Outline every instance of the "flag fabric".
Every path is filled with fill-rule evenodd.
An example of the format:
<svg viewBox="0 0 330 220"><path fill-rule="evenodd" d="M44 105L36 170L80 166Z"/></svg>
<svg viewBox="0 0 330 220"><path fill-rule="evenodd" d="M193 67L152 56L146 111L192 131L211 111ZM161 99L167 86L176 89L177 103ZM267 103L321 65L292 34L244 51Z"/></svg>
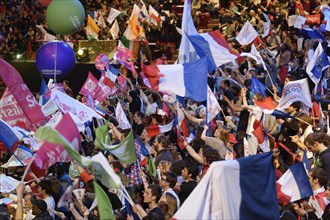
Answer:
<svg viewBox="0 0 330 220"><path fill-rule="evenodd" d="M276 109L271 110L265 109L263 109L263 113L267 115L271 115L275 117L283 119L290 118L295 118L295 117L280 110Z"/></svg>
<svg viewBox="0 0 330 220"><path fill-rule="evenodd" d="M98 34L100 30L100 29L93 19L89 14L87 18L86 35L89 35L96 39L98 39Z"/></svg>
<svg viewBox="0 0 330 220"><path fill-rule="evenodd" d="M256 155L235 160L221 161L212 163L206 174L172 218L176 219L279 219L278 204L276 194L275 173L272 161L272 152Z"/></svg>
<svg viewBox="0 0 330 220"><path fill-rule="evenodd" d="M246 21L246 22L238 34L236 38L237 41L242 45L247 45L251 43L258 37L258 33L254 28L249 21Z"/></svg>
<svg viewBox="0 0 330 220"><path fill-rule="evenodd" d="M123 129L123 130L131 128L131 126L123 109L119 101L118 103L115 110L116 120L117 118L119 128Z"/></svg>
<svg viewBox="0 0 330 220"><path fill-rule="evenodd" d="M161 22L161 19L159 13L151 6L153 5L149 5L149 18L150 22L156 26Z"/></svg>
<svg viewBox="0 0 330 220"><path fill-rule="evenodd" d="M85 82L81 88L81 91L80 89L79 94L81 94L85 96L88 96L88 93L91 92L93 97L96 98L96 94L99 92L100 88L98 86L98 81L90 71L88 74L88 76Z"/></svg>
<svg viewBox="0 0 330 220"><path fill-rule="evenodd" d="M94 110L95 110L95 101L93 97L91 92L88 92L87 99L86 97L86 102L85 104L90 108Z"/></svg>
<svg viewBox="0 0 330 220"><path fill-rule="evenodd" d="M261 108L264 109L272 110L276 108L277 106L277 105L274 101L272 97L267 97L262 101L254 100L255 104Z"/></svg>
<svg viewBox="0 0 330 220"><path fill-rule="evenodd" d="M47 100L49 101L44 105L43 105L41 109L45 116L47 117L53 114L54 113L58 110L59 110L59 109L55 103L51 100Z"/></svg>
<svg viewBox="0 0 330 220"><path fill-rule="evenodd" d="M313 191L310 184L305 168L302 163L297 163L293 165L292 165L281 177L277 182L278 184L277 189L278 195L282 195L279 199L279 203L280 202L284 205L288 204L287 203L296 201L313 195Z"/></svg>
<svg viewBox="0 0 330 220"><path fill-rule="evenodd" d="M45 123L47 119L44 115L41 110L41 106L37 102L35 98L29 89L16 69L4 60L0 58L0 65L1 67L0 72L0 76L4 82L7 86L9 90L16 100L18 104L31 124L30 129L34 131L40 126Z"/></svg>
<svg viewBox="0 0 330 220"><path fill-rule="evenodd" d="M111 79L111 81L115 82L119 74L118 68L117 70L115 67L114 68L112 64L111 66L110 64L109 69L107 69L105 73L106 77L109 77L107 78Z"/></svg>
<svg viewBox="0 0 330 220"><path fill-rule="evenodd" d="M321 5L320 9L321 9L324 16L324 20L326 21L326 25L325 29L326 31L330 31L330 7L327 5Z"/></svg>
<svg viewBox="0 0 330 220"><path fill-rule="evenodd" d="M309 171L311 168L311 166L307 156L307 152L305 149L303 156L302 162L306 170Z"/></svg>
<svg viewBox="0 0 330 220"><path fill-rule="evenodd" d="M101 76L98 83L99 88L100 88L96 95L96 101L97 99L100 103L101 102L107 98L111 95L115 94L118 90L117 86L116 88L114 82L103 73L101 73Z"/></svg>
<svg viewBox="0 0 330 220"><path fill-rule="evenodd" d="M258 93L264 96L265 97L266 95L265 90L266 92L266 88L265 85L261 82L254 76L252 76L251 81L251 92L252 90L254 94L257 94Z"/></svg>
<svg viewBox="0 0 330 220"><path fill-rule="evenodd" d="M158 135L159 134L165 133L169 131L173 128L173 125L174 121L171 122L165 125L151 125L146 128L147 132L149 137L151 138Z"/></svg>
<svg viewBox="0 0 330 220"><path fill-rule="evenodd" d="M115 220L115 218L111 204L108 196L104 191L100 185L95 181L93 181L93 183L95 194L97 201L98 212L100 219L104 219Z"/></svg>
<svg viewBox="0 0 330 220"><path fill-rule="evenodd" d="M202 59L188 63L181 64L165 65L152 65L144 66L143 72L148 79L153 90L158 91L166 92L170 93L184 97L190 98L196 101L205 101L207 98L207 76L208 72L207 67L207 60L204 56Z"/></svg>
<svg viewBox="0 0 330 220"><path fill-rule="evenodd" d="M107 26L105 22L105 20L103 16L101 11L99 10L98 9L97 16L97 25L103 28L106 28Z"/></svg>
<svg viewBox="0 0 330 220"><path fill-rule="evenodd" d="M117 46L115 47L116 51L115 56L119 62L125 66L127 68L134 74L136 74L136 72L133 60L133 55L131 51L128 48L124 47L119 47Z"/></svg>
<svg viewBox="0 0 330 220"><path fill-rule="evenodd" d="M23 161L30 158L32 158L33 154L33 152L28 148L22 145L19 145L16 149L14 153L15 155L16 156L12 155L6 163L1 166L1 167L5 168L12 167L23 166L27 164Z"/></svg>
<svg viewBox="0 0 330 220"><path fill-rule="evenodd" d="M194 47L199 57L203 57L207 56L208 64L209 68L209 72L213 72L216 68L224 64L229 63L233 61L239 57L239 55L233 52L226 41L221 35L219 29L211 32L194 35L189 35L188 37L190 41Z"/></svg>
<svg viewBox="0 0 330 220"><path fill-rule="evenodd" d="M150 155L148 157L148 164L149 170L148 170L150 175L155 178L157 174L157 169L155 165L153 157Z"/></svg>
<svg viewBox="0 0 330 220"><path fill-rule="evenodd" d="M142 6L140 10L139 18L139 22L142 23L144 21L148 21L149 19L148 11L146 6L143 0L141 0L138 2L142 4Z"/></svg>
<svg viewBox="0 0 330 220"><path fill-rule="evenodd" d="M215 96L209 87L208 85L207 98L207 123L208 123L214 119L219 113L221 110L221 108Z"/></svg>
<svg viewBox="0 0 330 220"><path fill-rule="evenodd" d="M23 135L19 132L11 127L11 126L1 119L0 120L0 131L1 129L0 136L0 140L6 147L8 149L11 151L13 147L17 142L23 138Z"/></svg>
<svg viewBox="0 0 330 220"><path fill-rule="evenodd" d="M49 89L43 77L42 76L41 85L40 94L39 105L43 106L44 105L48 102L49 99L45 97L46 92L49 90Z"/></svg>
<svg viewBox="0 0 330 220"><path fill-rule="evenodd" d="M59 108L63 113L69 112L76 116L78 118L84 123L88 121L92 121L93 117L102 119L100 118L103 118L93 110L91 109L87 106L83 104L69 96L57 90L52 90L51 95L51 99Z"/></svg>
<svg viewBox="0 0 330 220"><path fill-rule="evenodd" d="M130 18L127 23L128 23L128 26L131 30L135 38L137 38L142 35L143 31L143 29L138 19L140 15L140 8L135 4L134 4L132 13Z"/></svg>
<svg viewBox="0 0 330 220"><path fill-rule="evenodd" d="M321 43L319 42L318 46L315 51L312 58L309 62L306 68L306 71L312 81L316 84L318 84L322 76L322 71L328 68L329 66L329 62L326 52L323 48Z"/></svg>
<svg viewBox="0 0 330 220"><path fill-rule="evenodd" d="M0 192L5 192L9 193L14 190L15 190L18 185L21 182L9 176L3 175L5 174L0 174Z"/></svg>
<svg viewBox="0 0 330 220"><path fill-rule="evenodd" d="M319 14L313 14L311 15L307 15L306 18L306 23L309 24L320 24L321 20L321 15Z"/></svg>
<svg viewBox="0 0 330 220"><path fill-rule="evenodd" d="M282 96L280 100L279 104L276 109L283 110L290 106L293 102L298 101L300 101L306 105L307 107L312 108L312 104L310 92L307 79L305 79L307 78L299 80L293 81L286 83L283 89Z"/></svg>
<svg viewBox="0 0 330 220"><path fill-rule="evenodd" d="M312 38L313 40L313 38L322 40L323 43L327 43L327 39L325 37L319 30L315 30L310 28L304 27L306 28L301 29L300 32L302 35L308 38Z"/></svg>
<svg viewBox="0 0 330 220"><path fill-rule="evenodd" d="M296 19L293 26L295 27L293 28L301 29L302 29L302 28L305 23L307 19L305 17L301 16L298 15L296 18Z"/></svg>
<svg viewBox="0 0 330 220"><path fill-rule="evenodd" d="M257 50L255 46L254 45L253 43L251 47L251 52L249 53L244 52L239 55L243 56L247 56L255 60L257 64L262 64L265 71L266 70L267 70L266 66L260 54Z"/></svg>
<svg viewBox="0 0 330 220"><path fill-rule="evenodd" d="M194 61L197 60L197 54L193 46L189 40L188 37L190 35L197 35L198 33L195 26L194 25L193 19L191 13L192 8L191 4L191 0L185 0L184 3L184 7L183 11L181 29L182 27L182 36L180 45L179 50L178 59L178 63L181 64Z"/></svg>
<svg viewBox="0 0 330 220"><path fill-rule="evenodd" d="M119 25L117 19L115 19L115 21L112 26L110 30L110 33L112 37L114 40L118 38L119 36Z"/></svg>
<svg viewBox="0 0 330 220"><path fill-rule="evenodd" d="M270 32L271 24L271 22L267 14L263 13L263 15L265 18L266 22L263 23L264 31L263 35L262 33L262 38L264 38L268 36Z"/></svg>
<svg viewBox="0 0 330 220"><path fill-rule="evenodd" d="M116 156L119 160L120 161L126 164L131 164L137 161L137 157L134 143L134 139L132 129L128 135L127 135L123 141L117 145L110 145L109 142L110 138L107 132L99 132L102 134L96 134L97 144L95 144L96 146L102 150L107 150L109 151Z"/></svg>
<svg viewBox="0 0 330 220"><path fill-rule="evenodd" d="M11 126L15 126L19 124L20 126L21 127L27 129L31 127L31 123L19 105L15 98L11 93L7 87L0 100L0 118L6 122Z"/></svg>
<svg viewBox="0 0 330 220"><path fill-rule="evenodd" d="M43 141L38 151L36 152L37 156L35 159L35 162L38 167L42 169L49 167L57 162L67 162L71 161L71 157L69 157L67 148L65 147L63 142L58 142L55 136L46 139L45 137L41 136L36 136ZM72 147L71 151L78 151L80 148L80 134L73 120L69 114L62 114L58 119L52 126L55 131L59 133L59 135L66 139L70 143L70 147Z"/></svg>
<svg viewBox="0 0 330 220"><path fill-rule="evenodd" d="M110 12L108 16L107 21L109 24L113 24L111 23L115 20L117 16L121 14L121 11L118 10L114 8L111 8Z"/></svg>

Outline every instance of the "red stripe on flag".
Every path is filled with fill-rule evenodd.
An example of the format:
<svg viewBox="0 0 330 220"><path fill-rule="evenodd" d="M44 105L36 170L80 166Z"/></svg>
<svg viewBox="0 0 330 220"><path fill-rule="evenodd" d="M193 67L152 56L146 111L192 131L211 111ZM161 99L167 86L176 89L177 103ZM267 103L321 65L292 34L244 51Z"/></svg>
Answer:
<svg viewBox="0 0 330 220"><path fill-rule="evenodd" d="M160 71L157 66L158 65L144 65L143 67L143 71L145 75L148 79L151 86L151 89L157 91L159 90L159 79L165 75L161 74L160 75Z"/></svg>
<svg viewBox="0 0 330 220"><path fill-rule="evenodd" d="M291 197L285 194L281 191L282 185L280 183L276 182L277 194L278 199L278 203L281 205L287 205L290 201Z"/></svg>
<svg viewBox="0 0 330 220"><path fill-rule="evenodd" d="M160 135L160 130L159 125L150 125L150 126L146 128L147 132L149 137L151 138L158 135L159 133Z"/></svg>
<svg viewBox="0 0 330 220"><path fill-rule="evenodd" d="M240 57L239 54L235 53L230 47L227 41L226 40L221 34L219 30L215 30L207 33L214 39L212 40L214 40L220 45L223 47L224 47L229 50L229 52L238 57Z"/></svg>

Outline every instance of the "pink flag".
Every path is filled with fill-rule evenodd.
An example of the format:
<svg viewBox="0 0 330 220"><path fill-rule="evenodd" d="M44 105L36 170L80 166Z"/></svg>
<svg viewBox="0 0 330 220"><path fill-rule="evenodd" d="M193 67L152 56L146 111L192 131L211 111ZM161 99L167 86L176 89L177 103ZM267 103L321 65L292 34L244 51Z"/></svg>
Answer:
<svg viewBox="0 0 330 220"><path fill-rule="evenodd" d="M64 147L64 146L58 144L54 144L44 140L39 150L35 153L38 155L35 160L36 160L36 164L39 168L44 169L52 165L57 162L66 162L71 161L71 157L68 154ZM81 139L80 138L80 134L73 120L69 114L64 114L58 121L55 125L55 129L67 139L73 146L79 152Z"/></svg>
<svg viewBox="0 0 330 220"><path fill-rule="evenodd" d="M41 110L41 106L39 105L20 75L15 68L8 63L2 59L0 59L0 65L1 67L0 72L0 76L3 80L7 86L9 90L13 95L24 113L33 126L29 126L31 130L36 130L36 128L42 125L46 122L46 118Z"/></svg>
<svg viewBox="0 0 330 220"><path fill-rule="evenodd" d="M116 56L120 63L121 63L127 68L131 71L132 71L133 74L137 74L135 68L133 60L132 61L133 57L132 53L128 48L124 47L117 47L117 46L115 47L116 51Z"/></svg>
<svg viewBox="0 0 330 220"><path fill-rule="evenodd" d="M95 98L97 93L101 90L100 89L98 83L99 83L97 79L89 72L88 77L86 80L79 93L85 96L88 96L88 93L91 92L93 98Z"/></svg>
<svg viewBox="0 0 330 220"><path fill-rule="evenodd" d="M114 94L117 90L117 89L114 85L114 83L110 80L112 79L107 78L104 73L102 73L98 83L99 88L100 88L95 96L96 99L100 102L101 102L105 99L109 97L110 95Z"/></svg>
<svg viewBox="0 0 330 220"><path fill-rule="evenodd" d="M0 101L0 118L12 126L18 126L27 130L27 129L31 127L31 123L30 122L18 104L16 100L7 87Z"/></svg>

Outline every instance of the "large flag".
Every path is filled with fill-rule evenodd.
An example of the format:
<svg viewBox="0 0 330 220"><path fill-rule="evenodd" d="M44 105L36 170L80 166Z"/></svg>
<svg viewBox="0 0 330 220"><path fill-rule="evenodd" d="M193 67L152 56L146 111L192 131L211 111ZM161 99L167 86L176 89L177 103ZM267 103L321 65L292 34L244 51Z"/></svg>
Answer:
<svg viewBox="0 0 330 220"><path fill-rule="evenodd" d="M101 132L99 136L97 132L96 133L97 142L96 146L100 148L102 149L100 150L107 150L109 151L116 156L119 160L120 161L126 164L131 164L135 162L136 162L137 158L136 152L134 144L134 139L132 129L128 135L127 135L123 141L117 145L112 145L108 144L109 142L109 138L110 138L107 132ZM105 126L100 126L103 127Z"/></svg>
<svg viewBox="0 0 330 220"><path fill-rule="evenodd" d="M11 126L1 119L0 120L0 141L8 148L6 149L12 150L12 148L17 142L23 138L23 135L19 132L11 127Z"/></svg>
<svg viewBox="0 0 330 220"><path fill-rule="evenodd" d="M275 173L272 158L272 153L266 153L233 160L213 162L206 174L187 199L173 217L176 219L279 219L278 205L276 191Z"/></svg>
<svg viewBox="0 0 330 220"><path fill-rule="evenodd" d="M91 109L87 106L83 104L69 96L57 90L52 90L51 95L51 99L59 108L63 113L69 112L76 116L78 118L84 123L88 121L92 121L93 117L102 119L100 118L103 118L93 110Z"/></svg>
<svg viewBox="0 0 330 220"><path fill-rule="evenodd" d="M111 204L108 196L96 181L93 181L93 183L95 194L97 200L97 204L99 216L100 219L104 219L115 220L115 218Z"/></svg>
<svg viewBox="0 0 330 220"><path fill-rule="evenodd" d="M181 64L165 65L149 65L143 67L143 71L150 83L152 89L156 91L160 91L169 93L181 96L190 98L196 101L205 101L207 98L207 76L208 72L207 67L207 60L205 57L193 62Z"/></svg>
<svg viewBox="0 0 330 220"><path fill-rule="evenodd" d="M266 92L266 88L265 85L261 82L254 76L252 76L251 81L251 92L252 90L254 94L258 93L264 96L265 97L266 95L265 90Z"/></svg>
<svg viewBox="0 0 330 220"><path fill-rule="evenodd" d="M71 161L71 157L69 157L68 152L63 144L58 143L50 140L51 139L47 139L42 142L40 149L36 152L37 156L35 160L37 167L44 169L58 162L66 162ZM59 134L66 138L73 148L72 150L79 151L80 147L80 134L73 120L69 114L62 114L52 126Z"/></svg>
<svg viewBox="0 0 330 220"><path fill-rule="evenodd" d="M233 52L229 45L220 33L219 30L209 32L195 35L188 35L189 39L195 48L197 53L198 53L199 57L203 57L207 56L208 64L209 68L209 72L211 72L218 67L224 64L229 63L235 60L239 55Z"/></svg>
<svg viewBox="0 0 330 220"><path fill-rule="evenodd" d="M87 18L86 35L89 35L96 39L98 39L98 34L100 30L100 29L93 19L89 14Z"/></svg>
<svg viewBox="0 0 330 220"><path fill-rule="evenodd" d="M119 25L117 19L115 19L115 21L112 26L110 30L109 30L111 35L114 40L118 38L119 36Z"/></svg>
<svg viewBox="0 0 330 220"><path fill-rule="evenodd" d="M319 42L318 46L315 51L312 58L309 62L306 68L306 71L312 81L316 84L318 84L322 76L322 71L328 68L329 66L329 61L326 52L323 48L321 43Z"/></svg>
<svg viewBox="0 0 330 220"><path fill-rule="evenodd" d="M102 182L102 183L109 188L118 188L121 183L120 177L116 175L114 171L110 165L107 160L101 152L91 158L88 158L81 155L74 148L74 147L66 138L53 128L49 126L43 126L38 129L35 135L41 140L47 140L54 144L59 144L64 146L68 154L81 165L87 168L92 167L93 175Z"/></svg>
<svg viewBox="0 0 330 220"><path fill-rule="evenodd" d="M312 104L310 92L307 79L305 79L307 78L299 80L293 81L286 83L283 89L282 96L280 100L279 104L276 109L283 110L290 106L293 102L298 101L300 101L310 108L312 108Z"/></svg>
<svg viewBox="0 0 330 220"><path fill-rule="evenodd" d="M119 101L118 104L117 104L115 112L116 118L119 124L118 126L122 129L127 129L131 128L131 126L123 109Z"/></svg>
<svg viewBox="0 0 330 220"><path fill-rule="evenodd" d="M8 123L9 125L14 126L19 124L20 127L27 129L31 127L31 123L20 107L16 100L7 87L6 89L0 100L0 118Z"/></svg>
<svg viewBox="0 0 330 220"><path fill-rule="evenodd" d="M197 35L198 33L195 26L194 25L193 19L191 13L192 6L191 5L191 0L185 0L184 2L184 6L182 20L182 24L181 26L182 30L182 34L181 43L179 49L178 59L178 63L181 64L189 62L194 61L197 59L197 54L193 46L189 40L187 35Z"/></svg>
<svg viewBox="0 0 330 220"><path fill-rule="evenodd" d="M8 193L16 189L16 188L19 184L20 182L17 180L9 176L7 176L4 174L0 174L0 192L6 192Z"/></svg>
<svg viewBox="0 0 330 220"><path fill-rule="evenodd" d="M236 38L237 41L242 45L247 45L251 43L258 37L258 33L254 28L249 21L246 21L246 22L238 34Z"/></svg>
<svg viewBox="0 0 330 220"><path fill-rule="evenodd" d="M13 66L8 63L2 59L0 59L0 76L7 86L12 95L14 96L18 104L32 125L30 128L32 130L36 130L36 126L37 128L46 122L46 118L41 110L41 106L39 105L20 75Z"/></svg>
<svg viewBox="0 0 330 220"><path fill-rule="evenodd" d="M323 34L318 30L313 30L315 29L304 27L306 28L301 29L300 31L302 34L304 36L308 38L308 37L312 39L321 39L323 43L327 43L327 40Z"/></svg>
<svg viewBox="0 0 330 220"><path fill-rule="evenodd" d="M286 205L287 203L296 201L310 196L313 195L313 191L310 184L304 165L301 163L297 163L293 165L281 176L281 177L277 182L277 191L279 202L283 204L281 205Z"/></svg>
<svg viewBox="0 0 330 220"><path fill-rule="evenodd" d="M146 128L147 132L149 137L151 138L159 134L165 133L169 131L173 128L173 121L165 125L151 125Z"/></svg>
<svg viewBox="0 0 330 220"><path fill-rule="evenodd" d="M14 154L16 155L12 155L6 163L1 166L2 167L6 168L11 167L23 166L27 164L23 161L30 158L32 158L33 154L33 152L28 148L22 145L19 145L15 151Z"/></svg>
<svg viewBox="0 0 330 220"><path fill-rule="evenodd" d="M208 85L207 100L207 121L208 123L214 119L212 118L214 118L218 115L221 110L221 108L215 96L209 87Z"/></svg>
<svg viewBox="0 0 330 220"><path fill-rule="evenodd" d="M109 22L109 24L113 24L112 23L115 19L117 16L121 14L121 11L118 10L114 8L111 8L110 12L107 19L107 22Z"/></svg>
<svg viewBox="0 0 330 220"><path fill-rule="evenodd" d="M271 22L267 14L263 13L264 16L266 20L267 21L263 23L264 29L264 33L262 35L263 38L267 37L269 35L271 26Z"/></svg>

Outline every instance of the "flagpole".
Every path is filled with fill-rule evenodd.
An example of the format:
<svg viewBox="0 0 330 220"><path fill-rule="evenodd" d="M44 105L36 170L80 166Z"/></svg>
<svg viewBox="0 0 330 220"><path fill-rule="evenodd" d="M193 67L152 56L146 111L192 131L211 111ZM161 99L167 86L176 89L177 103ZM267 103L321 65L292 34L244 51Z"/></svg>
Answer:
<svg viewBox="0 0 330 220"><path fill-rule="evenodd" d="M34 154L30 161L28 165L25 169L24 173L21 180L23 182L30 168L30 167L32 164L37 155L35 154Z"/></svg>

